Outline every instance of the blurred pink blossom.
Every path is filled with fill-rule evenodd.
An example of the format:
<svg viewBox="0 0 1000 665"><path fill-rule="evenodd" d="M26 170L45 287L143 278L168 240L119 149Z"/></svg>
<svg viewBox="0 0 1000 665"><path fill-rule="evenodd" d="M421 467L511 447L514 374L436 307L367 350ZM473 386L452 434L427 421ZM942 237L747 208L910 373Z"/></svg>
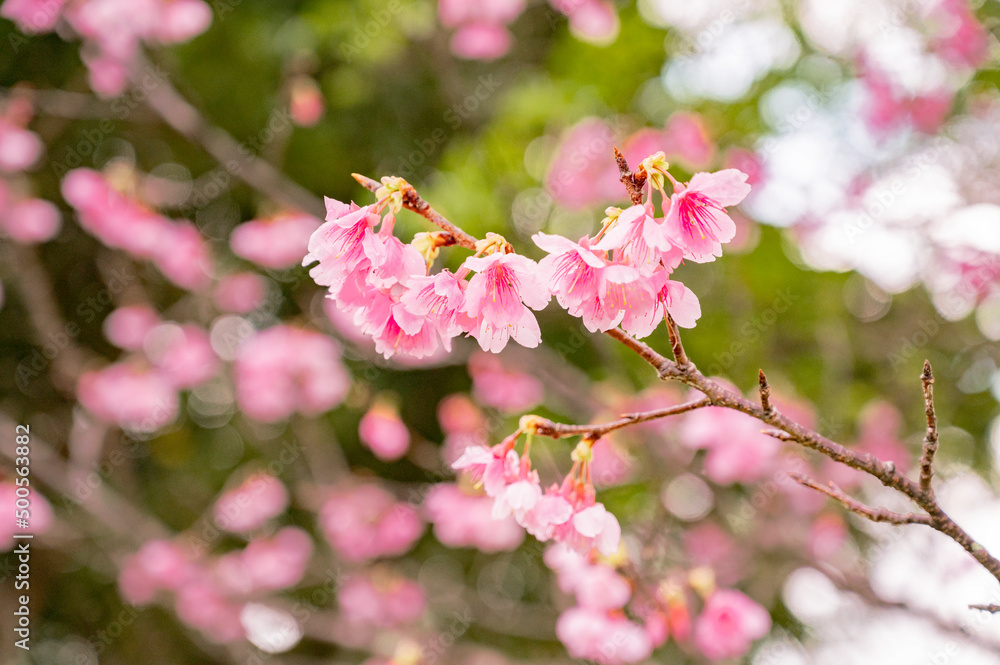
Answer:
<svg viewBox="0 0 1000 665"><path fill-rule="evenodd" d="M110 365L101 370L86 372L80 377L77 388L77 395L82 405L104 422L116 424L126 430L145 433L152 432L174 421L178 414L179 405L177 392L168 379L158 370L144 366L140 363L126 361Z"/></svg>
<svg viewBox="0 0 1000 665"><path fill-rule="evenodd" d="M240 406L250 417L266 422L274 422L286 418L296 412L314 416L330 409L342 401L350 387L350 379L340 360L340 349L334 340L322 334L279 324L256 334L240 347L234 367L237 399Z"/></svg>
<svg viewBox="0 0 1000 665"><path fill-rule="evenodd" d="M320 220L302 213L286 212L272 217L252 220L239 225L233 231L230 238L230 245L235 254L266 268L277 269L285 269L299 264L306 255L309 238L321 224Z"/></svg>
<svg viewBox="0 0 1000 665"><path fill-rule="evenodd" d="M342 612L350 623L359 623L384 628L391 628L408 624L418 620L427 608L424 591L420 585L385 568L379 567L366 574L355 574L348 578L338 592L337 601Z"/></svg>
<svg viewBox="0 0 1000 665"><path fill-rule="evenodd" d="M141 349L146 335L161 322L158 313L147 305L130 305L117 308L108 315L103 324L103 332L108 341L119 348L132 351Z"/></svg>
<svg viewBox="0 0 1000 665"><path fill-rule="evenodd" d="M42 199L30 198L21 200L0 210L0 233L7 236L16 242L24 244L33 244L50 240L58 234L62 224L60 212L56 206L50 202Z"/></svg>
<svg viewBox="0 0 1000 665"><path fill-rule="evenodd" d="M510 516L494 521L491 516L493 500L488 496L466 494L459 486L452 484L436 484L431 489L424 502L423 510L429 521L433 524L434 534L440 542L450 547L474 547L488 553L515 550L524 541L524 531Z"/></svg>
<svg viewBox="0 0 1000 665"><path fill-rule="evenodd" d="M353 488L333 491L321 509L319 516L320 525L334 550L347 561L356 562L383 557L399 556L408 551L422 534L424 526L416 510L408 504L396 501L388 492L373 484L361 484Z"/></svg>
<svg viewBox="0 0 1000 665"><path fill-rule="evenodd" d="M17 500L24 497L17 496L18 485L13 481L0 482L0 510L4 516L2 520L4 525L0 530L0 552L10 551L15 545L14 533L26 533L23 529L17 528L16 519L16 514L19 510L16 505ZM53 521L53 512L48 500L37 490L29 487L28 502L30 533L35 534L41 534L49 530Z"/></svg>
<svg viewBox="0 0 1000 665"><path fill-rule="evenodd" d="M255 530L274 517L280 514L287 508L289 500L288 493L283 483L275 477L265 473L255 473L247 478L238 486L223 493L216 502L213 512L215 523L222 528L235 533L241 533Z"/></svg>
<svg viewBox="0 0 1000 665"><path fill-rule="evenodd" d="M749 651L752 642L765 636L771 628L771 618L765 608L742 593L731 589L718 589L709 597L703 610L696 620L694 634L695 644L706 657L714 661L741 657Z"/></svg>
<svg viewBox="0 0 1000 665"><path fill-rule="evenodd" d="M222 366L211 346L208 334L198 326L191 324L178 325L171 323L159 325L148 332L144 342L150 360L170 382L177 389L191 388L206 382L216 375Z"/></svg>
<svg viewBox="0 0 1000 665"><path fill-rule="evenodd" d="M469 360L468 369L473 382L473 394L476 400L482 404L496 408L507 413L516 413L529 410L541 403L544 398L544 387L538 379L529 374L506 368L501 358L489 353L476 353Z"/></svg>
<svg viewBox="0 0 1000 665"><path fill-rule="evenodd" d="M410 445L410 434L408 429L401 419L395 407L388 403L377 401L366 413L359 422L359 437L362 443L374 453L381 461L395 461L405 455Z"/></svg>
<svg viewBox="0 0 1000 665"><path fill-rule="evenodd" d="M216 284L213 295L216 306L223 311L244 314L252 311L261 305L267 296L267 288L265 280L262 276L252 272L241 272L220 279Z"/></svg>

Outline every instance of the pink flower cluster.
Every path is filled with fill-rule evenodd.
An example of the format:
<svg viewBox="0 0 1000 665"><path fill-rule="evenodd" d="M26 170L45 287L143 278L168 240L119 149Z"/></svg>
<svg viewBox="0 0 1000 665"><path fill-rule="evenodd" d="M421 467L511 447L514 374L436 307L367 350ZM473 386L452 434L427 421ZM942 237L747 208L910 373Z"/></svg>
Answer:
<svg viewBox="0 0 1000 665"><path fill-rule="evenodd" d="M296 527L285 527L271 537L252 540L245 548L217 557L200 557L186 550L178 542L163 540L147 541L138 552L127 559L119 575L118 583L123 599L135 605L148 605L161 595L171 596L178 619L217 642L232 642L244 638L244 629L240 620L241 611L247 602L264 594L292 587L300 582L313 552L312 540L306 532Z"/></svg>
<svg viewBox="0 0 1000 665"><path fill-rule="evenodd" d="M196 227L187 221L176 222L153 211L140 202L118 191L103 173L81 167L67 173L62 182L62 193L67 202L77 210L80 226L110 247L124 250L138 258L151 261L170 281L184 289L197 290L209 285L212 261L208 245Z"/></svg>
<svg viewBox="0 0 1000 665"><path fill-rule="evenodd" d="M0 15L13 20L23 32L33 33L53 32L61 18L85 41L82 58L90 73L90 83L95 92L108 97L120 95L126 88L130 69L141 44L160 45L184 42L206 31L212 20L211 8L202 0L80 0L72 2L65 0L6 0L0 8Z"/></svg>
<svg viewBox="0 0 1000 665"><path fill-rule="evenodd" d="M528 308L541 309L549 302L550 294L537 275L537 264L525 257L503 251L501 246L492 243L482 251L497 250L485 256L469 257L457 275L447 270L428 276L425 259L413 244L404 244L393 235L394 215L391 211L383 218L380 214L388 202L388 197L378 204L361 207L327 199L328 221L309 239L309 252L302 264L318 263L309 273L317 283L327 288L342 310L352 313L354 322L375 341L376 350L388 358L398 353L421 358L435 353L440 343L448 351L453 337L465 332L477 338L483 348L499 353L510 339L532 348L540 343L540 327ZM475 274L466 282L465 277L474 270ZM381 223L378 233L372 230Z"/></svg>
<svg viewBox="0 0 1000 665"><path fill-rule="evenodd" d="M649 174L649 197L644 204L636 204L624 210L609 208L603 229L594 237L585 236L575 243L563 237L539 233L532 237L535 243L550 254L538 264L544 281L550 285L560 305L572 315L580 317L589 331L605 331L620 325L627 332L637 337L649 336L668 312L681 327L693 327L701 312L697 297L684 284L668 279L671 272L684 259L700 262L712 261L722 253L721 247L735 236L736 226L724 209L740 202L749 192L745 174L733 168L713 173L696 173L688 184L674 183L674 193L668 198L661 188L663 217L657 219L651 200L655 174Z"/></svg>
<svg viewBox="0 0 1000 665"><path fill-rule="evenodd" d="M439 20L444 27L456 29L449 44L453 53L462 58L480 60L491 60L504 56L510 49L513 40L508 27L522 14L526 6L525 0L439 0L438 7ZM549 0L554 10L568 17L571 31L582 40L599 44L606 44L614 41L618 33L619 23L614 4L605 0Z"/></svg>
<svg viewBox="0 0 1000 665"><path fill-rule="evenodd" d="M610 566L602 563L592 563L578 553L559 544L547 549L544 556L545 564L557 572L557 583L563 592L576 597L577 605L563 611L556 624L556 634L572 657L590 660L606 665L618 665L637 662L649 658L655 646L654 632L624 616L623 609L632 597L632 589L629 583Z"/></svg>
<svg viewBox="0 0 1000 665"><path fill-rule="evenodd" d="M374 484L360 484L353 488L338 490L331 494L320 510L319 519L322 528L333 550L344 559L351 562L361 562L383 557L399 556L406 553L422 535L424 525L416 509L409 504L397 501L391 494Z"/></svg>
<svg viewBox="0 0 1000 665"><path fill-rule="evenodd" d="M240 346L234 368L237 401L241 409L252 418L264 422L276 422L297 413L316 415L331 409L342 401L350 388L350 377L340 361L340 348L333 339L320 333L280 324L255 334Z"/></svg>
<svg viewBox="0 0 1000 665"><path fill-rule="evenodd" d="M328 219L309 239L309 253L303 260L315 282L327 288L340 309L351 314L355 325L374 339L376 350L388 358L398 353L420 358L432 355L440 346L450 352L452 339L463 333L475 337L483 350L498 353L512 340L531 349L538 345L542 336L533 311L544 308L554 293L560 305L583 320L589 331L604 331L618 326L638 337L648 336L669 313L680 326L693 328L701 309L694 292L668 276L685 258L697 262L713 261L737 232L726 207L738 204L749 192L745 174L734 169L695 174L689 183L680 184L669 174L662 152L643 160L649 175L647 201L624 210L610 209L599 234L574 242L561 236L537 233L532 240L550 255L538 263L520 255L502 238L492 233L476 244L477 253L465 260L457 273L444 269L434 275L427 272L438 250L433 234L424 234L404 245L392 232L405 181L385 178L378 203L362 207L327 199ZM660 192L662 217L656 217L652 201L654 188ZM665 177L673 181L674 191L669 197L662 188Z"/></svg>
<svg viewBox="0 0 1000 665"><path fill-rule="evenodd" d="M532 470L529 457L520 457L513 448L514 440L510 438L490 449L484 446L471 446L452 464L453 468L465 471L477 483L481 483L487 496L493 500L491 515L496 520L510 516L540 541L553 540L585 553L595 548L603 554L610 555L619 551L621 528L615 516L606 510L602 503L596 502L593 486L587 482L585 468L579 478L570 473L561 485L554 485L543 492L537 472Z"/></svg>

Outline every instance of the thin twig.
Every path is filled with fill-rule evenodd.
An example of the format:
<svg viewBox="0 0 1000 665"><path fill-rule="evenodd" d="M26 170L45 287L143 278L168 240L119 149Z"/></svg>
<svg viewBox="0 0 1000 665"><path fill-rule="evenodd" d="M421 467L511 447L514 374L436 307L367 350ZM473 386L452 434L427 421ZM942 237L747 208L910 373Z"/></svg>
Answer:
<svg viewBox="0 0 1000 665"><path fill-rule="evenodd" d="M684 349L678 328L671 315L667 312L665 318L670 343L674 359L680 369L690 366L690 361Z"/></svg>
<svg viewBox="0 0 1000 665"><path fill-rule="evenodd" d="M405 185L402 189L402 199L403 207L424 217L429 221L438 226L453 236L457 244L467 249L475 250L477 239L465 232L431 207L426 201L421 198L412 185L403 181ZM376 192L383 186L380 182L359 174L355 173L351 176L364 187L370 191Z"/></svg>
<svg viewBox="0 0 1000 665"><path fill-rule="evenodd" d="M933 372L929 361L925 360L921 377L927 426L925 437L923 442L922 453L919 464L920 472L920 489L932 496L933 461L938 448L938 441L937 422L934 405L933 394L933 385L934 381Z"/></svg>
<svg viewBox="0 0 1000 665"><path fill-rule="evenodd" d="M812 479L798 473L790 472L789 476L798 483L804 486L820 492L832 498L840 503L850 511L862 516L873 522L884 522L896 525L909 524L918 524L931 525L929 516L911 513L899 513L883 508L875 508L864 504L850 497L833 482L823 485Z"/></svg>
<svg viewBox="0 0 1000 665"><path fill-rule="evenodd" d="M980 610L991 613L1000 613L1000 605L996 604L977 604L973 605L969 605L970 609Z"/></svg>
<svg viewBox="0 0 1000 665"><path fill-rule="evenodd" d="M599 438L612 431L628 426L684 413L711 405L707 397L692 401L674 406L643 412L624 414L618 419L607 423L586 425L573 425L558 423L534 416L533 424L535 433L544 436L555 439L578 435L595 439Z"/></svg>

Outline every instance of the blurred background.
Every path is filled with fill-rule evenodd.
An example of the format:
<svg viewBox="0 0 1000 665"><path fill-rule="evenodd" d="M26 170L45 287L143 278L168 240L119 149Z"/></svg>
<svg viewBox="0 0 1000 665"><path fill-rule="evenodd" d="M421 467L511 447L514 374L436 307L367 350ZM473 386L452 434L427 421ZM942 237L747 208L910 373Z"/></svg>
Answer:
<svg viewBox="0 0 1000 665"><path fill-rule="evenodd" d="M1000 552L996 464L1000 459L1000 107L996 2L956 0L487 1L373 0L6 0L0 7L0 431L0 507L14 512L14 425L30 424L32 500L31 651L13 647L14 523L1 530L3 663L522 663L570 661L554 626L571 602L533 539L507 523L491 524L473 487L456 480L448 466L469 443L498 443L526 412L579 424L684 400L681 388L661 384L641 360L552 306L539 314L543 346L485 355L472 340L457 340L455 352L418 361L382 358L299 265L324 214L323 197L373 203L351 174L404 176L439 211L476 237L500 232L524 255L541 258L529 237L540 230L573 238L595 231L607 206L626 203L611 150L618 145L632 164L662 149L679 179L731 166L749 174L753 192L734 212L739 234L718 262L683 265L676 274L701 298L703 317L683 339L699 368L750 391L764 367L784 409L831 438L911 468L924 433L919 375L925 357L934 365L941 436L938 491L950 513L982 543ZM750 596L772 615L772 631L730 660L765 665L809 663L1000 663L1000 620L968 611L968 603L999 602L996 581L955 545L928 529L867 524L797 487L785 472L804 469L877 505L904 506L873 483L797 450L772 447L752 421L700 413L609 435L595 449L597 495L622 522L629 565L670 615L656 662L705 663L713 658L683 627L699 617L698 573ZM537 441L533 450L544 485L568 472L573 441ZM711 461L718 440L752 451L729 466ZM431 225L404 211L395 229L404 242ZM665 353L670 346L662 326L646 341ZM444 249L442 263L456 269L466 253Z"/></svg>

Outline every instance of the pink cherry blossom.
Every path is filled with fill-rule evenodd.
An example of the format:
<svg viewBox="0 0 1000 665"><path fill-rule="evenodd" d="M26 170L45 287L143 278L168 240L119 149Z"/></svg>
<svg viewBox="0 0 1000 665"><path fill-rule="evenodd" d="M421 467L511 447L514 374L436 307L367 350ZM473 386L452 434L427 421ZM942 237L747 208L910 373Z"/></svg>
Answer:
<svg viewBox="0 0 1000 665"><path fill-rule="evenodd" d="M462 310L465 300L465 292L468 282L447 270L443 270L435 275L412 277L407 284L407 291L399 298L405 310L414 315L428 318L435 326L447 351L451 350L451 339L463 332L469 332L475 323Z"/></svg>
<svg viewBox="0 0 1000 665"><path fill-rule="evenodd" d="M319 519L321 527L334 550L347 561L358 562L381 557L402 555L412 547L423 531L423 524L416 510L410 505L396 501L392 495L374 484L362 484L353 488L339 490L331 494L320 510Z"/></svg>
<svg viewBox="0 0 1000 665"><path fill-rule="evenodd" d="M193 290L201 290L209 284L212 267L212 261L209 249L205 239L194 225L184 221L177 223L171 223L165 226L162 242L153 252L153 261L166 277L182 288Z"/></svg>
<svg viewBox="0 0 1000 665"><path fill-rule="evenodd" d="M359 424L359 439L367 447L382 461L394 461L399 459L409 450L410 440L410 434L408 429L400 418L396 408L386 403L376 402L362 418Z"/></svg>
<svg viewBox="0 0 1000 665"><path fill-rule="evenodd" d="M293 212L285 212L272 217L252 220L239 225L233 231L230 237L230 246L235 254L266 268L278 270L288 268L301 263L306 254L310 237L321 225L320 221L309 215Z"/></svg>
<svg viewBox="0 0 1000 665"><path fill-rule="evenodd" d="M592 448L593 458L590 465L593 482L596 487L605 487L617 485L628 480L633 474L633 460L625 448L609 437L605 436L596 441Z"/></svg>
<svg viewBox="0 0 1000 665"><path fill-rule="evenodd" d="M144 340L148 332L160 324L160 318L156 311L147 305L131 305L118 308L111 312L102 324L105 337L118 348L129 350L137 350L142 348Z"/></svg>
<svg viewBox="0 0 1000 665"><path fill-rule="evenodd" d="M539 310L545 307L552 295L538 273L538 266L534 261L513 253L497 252L484 257L469 257L462 266L476 271L468 286L463 311L477 321L471 333L479 342L484 351L500 352L511 338L523 346L534 349L539 343L541 338L537 321L529 308Z"/></svg>
<svg viewBox="0 0 1000 665"><path fill-rule="evenodd" d="M736 234L736 225L725 212L725 207L739 204L751 190L746 181L747 175L734 169L726 169L715 173L696 173L685 187L679 186L671 198L671 204L665 218L666 236L676 245L684 250L684 257L697 262L710 261L721 255L721 245L731 240Z"/></svg>
<svg viewBox="0 0 1000 665"><path fill-rule="evenodd" d="M604 236L594 247L603 250L615 250L615 260L632 266L642 274L649 276L661 266L661 260L665 262L667 269L671 270L679 264L680 260L678 253L673 251L673 244L667 235L665 226L654 218L652 205L648 202L643 205L633 205L622 212Z"/></svg>
<svg viewBox="0 0 1000 665"><path fill-rule="evenodd" d="M366 247L370 250L375 242L372 228L381 222L381 217L374 210L374 206L370 205L360 208L355 204L347 204L326 197L327 220L310 237L307 244L308 254L303 258L302 265L307 266L314 262L320 262L310 270L310 275L318 285L331 287L331 291L335 296L348 275L362 267L371 266Z"/></svg>
<svg viewBox="0 0 1000 665"><path fill-rule="evenodd" d="M220 643L233 642L244 638L245 634L238 616L243 605L228 599L206 574L200 579L187 584L179 589L175 598L175 610L179 619L190 626L197 629L211 640Z"/></svg>
<svg viewBox="0 0 1000 665"><path fill-rule="evenodd" d="M104 422L116 424L127 430L146 433L154 431L174 421L178 414L179 405L177 392L168 380L157 370L144 367L138 363L120 362L97 371L86 372L80 377L77 388L77 395L82 405Z"/></svg>
<svg viewBox="0 0 1000 665"><path fill-rule="evenodd" d="M0 233L21 244L34 244L50 240L57 235L62 225L61 216L57 207L50 202L42 199L29 198L21 200L0 212Z"/></svg>
<svg viewBox="0 0 1000 665"><path fill-rule="evenodd" d="M19 497L17 493L18 487L13 480L8 482L0 482L0 508L4 517L0 518L3 524L0 528L0 552L10 551L15 544L14 534L25 533L22 529L17 528L16 521L16 503ZM53 513L50 503L37 489L30 489L29 500L31 534L42 534L50 529L53 521Z"/></svg>
<svg viewBox="0 0 1000 665"><path fill-rule="evenodd" d="M708 598L705 608L696 620L694 632L695 644L707 658L714 661L740 657L749 651L752 642L765 636L771 628L771 617L763 607L739 591L728 589L718 589Z"/></svg>
<svg viewBox="0 0 1000 665"><path fill-rule="evenodd" d="M253 272L243 272L227 276L217 282L213 294L213 298L217 307L224 311L238 313L249 313L261 305L267 296L267 284L264 278Z"/></svg>
<svg viewBox="0 0 1000 665"><path fill-rule="evenodd" d="M605 257L604 247L597 251L590 248L590 239L586 236L576 243L560 236L537 233L532 238L537 245L550 254L539 263L539 270L542 277L550 286L560 305L572 315L582 317L586 327L593 332L606 330L618 324L619 318L608 313L599 320L594 314L607 310L593 308L592 303L604 303L608 292L609 284L622 284L634 281L640 276L635 267L609 262Z"/></svg>
<svg viewBox="0 0 1000 665"><path fill-rule="evenodd" d="M424 513L433 525L434 534L440 542L450 547L474 547L485 553L515 550L524 540L524 531L510 516L497 520L491 519L493 500L488 496L466 494L459 486L452 484L435 484L427 495L423 507Z"/></svg>
<svg viewBox="0 0 1000 665"><path fill-rule="evenodd" d="M214 521L221 528L234 533L243 533L257 529L271 519L282 513L287 508L289 500L288 492L282 482L273 476L265 473L257 473L250 476L237 486L223 493L216 502L213 511Z"/></svg>

